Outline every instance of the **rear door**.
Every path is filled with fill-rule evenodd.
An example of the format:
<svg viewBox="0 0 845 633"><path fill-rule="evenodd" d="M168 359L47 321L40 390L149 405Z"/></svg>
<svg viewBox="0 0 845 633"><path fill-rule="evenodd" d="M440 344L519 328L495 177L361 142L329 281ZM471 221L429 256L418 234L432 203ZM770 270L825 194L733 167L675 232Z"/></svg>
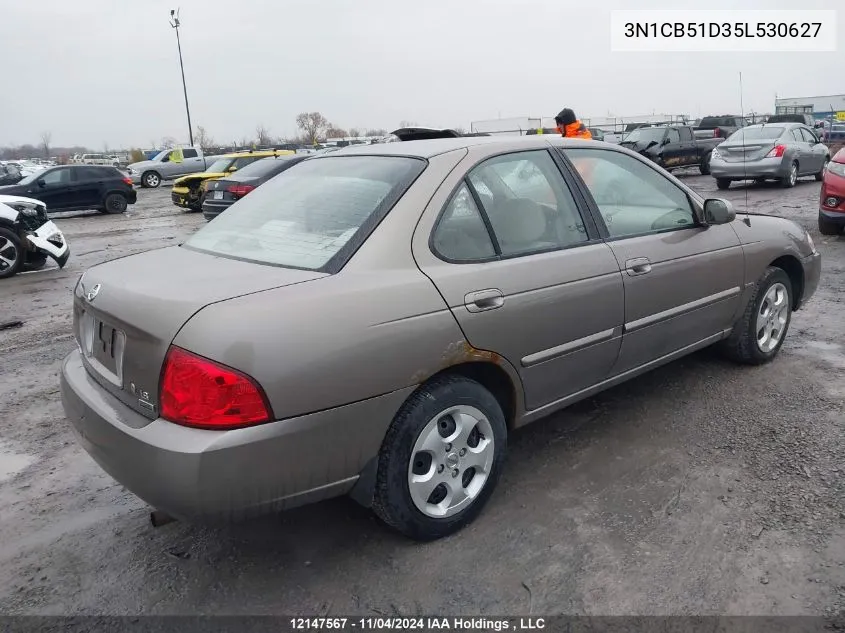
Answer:
<svg viewBox="0 0 845 633"><path fill-rule="evenodd" d="M674 180L638 157L610 149L573 149L563 151L583 178L596 219L623 271L625 295L624 335L621 354L612 374L621 374L673 353L716 338L733 325L744 283L744 257L738 236L730 225L702 226L698 223L690 197Z"/></svg>
<svg viewBox="0 0 845 633"><path fill-rule="evenodd" d="M527 409L536 409L601 382L608 374L619 353L624 300L621 274L611 249L600 240L591 216L583 217L575 197L562 176L556 159L548 149L513 152L492 156L486 146L473 147L432 198L413 238L413 252L420 268L436 285L472 347L501 354L520 373Z"/></svg>
<svg viewBox="0 0 845 633"><path fill-rule="evenodd" d="M88 208L93 208L99 206L102 201L101 191L103 188L105 179L103 173L105 167L81 167L75 170L76 180L74 186L76 189L76 205Z"/></svg>

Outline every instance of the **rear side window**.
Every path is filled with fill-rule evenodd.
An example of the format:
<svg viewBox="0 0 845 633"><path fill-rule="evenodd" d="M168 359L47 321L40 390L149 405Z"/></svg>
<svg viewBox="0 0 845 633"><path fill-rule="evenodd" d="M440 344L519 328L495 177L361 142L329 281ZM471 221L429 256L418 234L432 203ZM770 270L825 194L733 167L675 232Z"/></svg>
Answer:
<svg viewBox="0 0 845 633"><path fill-rule="evenodd" d="M184 149L183 152L183 157L187 159L188 158L195 158L199 155L195 149Z"/></svg>
<svg viewBox="0 0 845 633"><path fill-rule="evenodd" d="M188 248L226 257L285 267L333 272L340 269L425 167L425 162L416 158L383 156L339 156L304 161L267 182L213 221L200 229L184 244Z"/></svg>
<svg viewBox="0 0 845 633"><path fill-rule="evenodd" d="M464 262L483 260L495 257L496 253L486 225L466 183L462 183L451 199L438 223L433 235L432 246L435 252L447 261Z"/></svg>

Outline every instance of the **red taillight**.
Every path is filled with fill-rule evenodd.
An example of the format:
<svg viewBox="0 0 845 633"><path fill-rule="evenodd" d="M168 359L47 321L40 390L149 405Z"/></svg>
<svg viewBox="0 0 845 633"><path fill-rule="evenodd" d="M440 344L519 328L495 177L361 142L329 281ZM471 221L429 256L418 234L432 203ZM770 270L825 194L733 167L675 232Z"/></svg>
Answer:
<svg viewBox="0 0 845 633"><path fill-rule="evenodd" d="M786 150L786 145L776 145L766 156L766 158L781 158Z"/></svg>
<svg viewBox="0 0 845 633"><path fill-rule="evenodd" d="M128 185L131 186L133 185L133 182L131 178L127 177L125 177L124 179L123 177L123 182Z"/></svg>
<svg viewBox="0 0 845 633"><path fill-rule="evenodd" d="M193 427L222 430L260 424L272 420L272 413L261 388L249 376L171 345L164 362L160 393L161 417L175 423Z"/></svg>
<svg viewBox="0 0 845 633"><path fill-rule="evenodd" d="M714 138L719 138L721 134L720 127L719 129L718 127L714 129Z"/></svg>
<svg viewBox="0 0 845 633"><path fill-rule="evenodd" d="M232 194L236 197L242 197L246 195L250 192L256 188L251 185L242 184L244 185L235 184L227 187L226 191Z"/></svg>

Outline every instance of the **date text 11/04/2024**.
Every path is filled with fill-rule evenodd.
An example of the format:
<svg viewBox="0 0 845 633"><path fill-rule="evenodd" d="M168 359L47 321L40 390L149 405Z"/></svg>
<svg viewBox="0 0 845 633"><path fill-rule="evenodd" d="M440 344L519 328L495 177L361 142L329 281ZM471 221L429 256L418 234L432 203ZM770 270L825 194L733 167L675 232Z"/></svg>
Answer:
<svg viewBox="0 0 845 633"><path fill-rule="evenodd" d="M500 618L472 617L431 617L295 617L290 619L291 631L310 631L327 630L342 631L359 630L363 631L371 630L421 631L423 632L448 630L463 631L539 631L546 628L546 619L538 617Z"/></svg>
<svg viewBox="0 0 845 633"><path fill-rule="evenodd" d="M762 22L756 23L740 22L626 22L623 35L627 38L773 38L817 38L822 26L822 22Z"/></svg>

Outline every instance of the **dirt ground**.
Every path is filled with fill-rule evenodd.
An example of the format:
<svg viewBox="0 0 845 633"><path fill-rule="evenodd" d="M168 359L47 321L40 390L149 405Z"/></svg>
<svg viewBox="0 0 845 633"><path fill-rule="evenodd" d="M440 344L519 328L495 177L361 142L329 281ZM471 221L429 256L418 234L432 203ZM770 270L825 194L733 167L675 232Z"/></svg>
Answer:
<svg viewBox="0 0 845 633"><path fill-rule="evenodd" d="M471 527L448 539L420 546L393 534L352 501L340 499L236 527L217 529L175 523L155 530L148 522L148 507L102 472L76 443L62 413L57 376L61 359L71 350L71 290L81 272L93 264L122 255L177 243L205 222L199 214L183 214L169 203L167 188L139 191L139 201L124 217L82 214L57 219L74 252L63 272L53 267L0 282L0 322L14 316L23 320L23 327L0 332L0 614L557 614L838 614L845 611L845 415L845 302L845 238L821 238L815 224L819 183L804 179L793 189L735 184L727 194L739 207L791 217L809 228L825 261L821 287L809 306L796 313L783 351L775 363L759 368L736 367L707 350L604 393L513 435L506 474L485 512ZM697 190L715 195L715 180L692 173L682 177Z"/></svg>

